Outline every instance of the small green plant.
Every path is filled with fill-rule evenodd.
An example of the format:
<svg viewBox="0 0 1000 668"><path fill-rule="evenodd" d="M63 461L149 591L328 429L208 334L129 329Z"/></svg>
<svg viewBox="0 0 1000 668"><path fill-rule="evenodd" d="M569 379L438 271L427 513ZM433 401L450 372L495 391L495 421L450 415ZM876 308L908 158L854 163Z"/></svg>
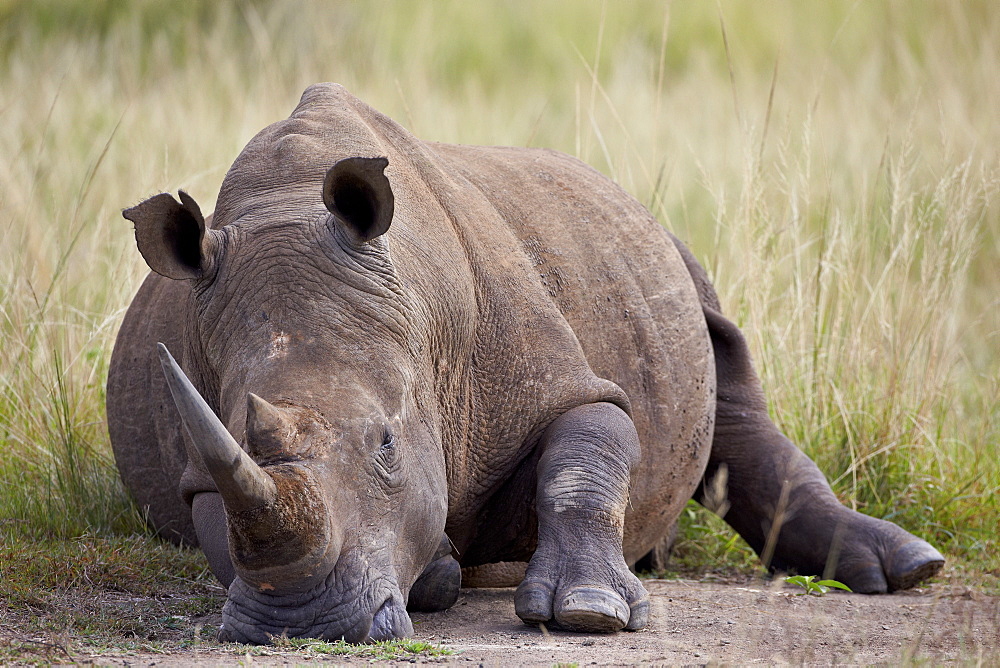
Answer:
<svg viewBox="0 0 1000 668"><path fill-rule="evenodd" d="M852 591L848 586L838 581L830 579L816 580L816 576L811 575L807 576L797 575L785 577L785 582L791 584L800 586L805 590L798 595L810 595L821 596L828 592L830 588L835 588L844 590L850 592Z"/></svg>
<svg viewBox="0 0 1000 668"><path fill-rule="evenodd" d="M448 656L454 653L452 650L423 641L408 639L400 639L362 644L351 644L342 640L326 641L315 639L289 638L274 638L272 647L279 651L288 650L315 656L320 655L348 656L378 660L404 660L418 655L426 657ZM267 646L250 647L238 645L239 652L260 653L266 654L271 653Z"/></svg>

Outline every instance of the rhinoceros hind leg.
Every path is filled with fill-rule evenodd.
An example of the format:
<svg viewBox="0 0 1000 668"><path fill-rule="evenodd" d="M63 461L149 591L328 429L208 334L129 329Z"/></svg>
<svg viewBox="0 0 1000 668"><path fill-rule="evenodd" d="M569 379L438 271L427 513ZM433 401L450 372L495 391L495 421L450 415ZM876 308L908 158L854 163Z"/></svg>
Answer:
<svg viewBox="0 0 1000 668"><path fill-rule="evenodd" d="M737 327L712 308L704 308L715 352L718 396L715 433L704 482L695 499L710 507L728 507L723 518L753 547L770 569L833 577L860 593L879 593L908 588L936 574L945 560L931 545L890 522L866 516L841 505L817 466L781 433L769 418L763 392L750 361L749 351ZM725 504L719 501L720 489L726 492Z"/></svg>
<svg viewBox="0 0 1000 668"><path fill-rule="evenodd" d="M638 438L630 418L619 408L607 402L576 407L556 419L544 434L538 472L536 507L538 518L538 546L530 561L525 577L515 593L515 611L528 624L550 624L567 630L585 632L613 632L621 629L634 630L644 627L648 620L648 594L623 559L622 542L630 469L638 457Z"/></svg>
<svg viewBox="0 0 1000 668"><path fill-rule="evenodd" d="M434 558L421 574L410 589L407 605L407 610L423 612L434 612L449 608L457 601L462 583L462 574L460 566L450 553L450 541L444 536Z"/></svg>

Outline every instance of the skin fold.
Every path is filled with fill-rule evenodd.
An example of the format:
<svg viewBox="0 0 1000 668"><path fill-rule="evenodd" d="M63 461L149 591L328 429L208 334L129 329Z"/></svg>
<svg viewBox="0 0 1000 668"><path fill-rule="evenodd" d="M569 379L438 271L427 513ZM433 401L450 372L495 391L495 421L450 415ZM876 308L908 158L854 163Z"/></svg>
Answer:
<svg viewBox="0 0 1000 668"><path fill-rule="evenodd" d="M262 130L239 155L222 185L214 214L206 218L189 195L159 194L123 212L134 225L138 248L151 270L125 316L112 356L107 393L109 431L121 477L159 535L175 542L200 545L229 596L223 611L223 638L262 644L279 635L363 641L406 636L413 630L406 610L441 610L455 603L465 573L514 572L516 612L525 622L593 632L640 629L649 621L648 596L629 568L664 541L689 497L726 511L725 518L773 567L836 577L858 591L876 593L909 587L938 571L944 560L930 545L888 522L857 514L838 503L822 474L772 423L741 332L724 316L707 276L688 250L622 189L579 161L554 151L425 143L332 83L308 88L291 116Z"/></svg>

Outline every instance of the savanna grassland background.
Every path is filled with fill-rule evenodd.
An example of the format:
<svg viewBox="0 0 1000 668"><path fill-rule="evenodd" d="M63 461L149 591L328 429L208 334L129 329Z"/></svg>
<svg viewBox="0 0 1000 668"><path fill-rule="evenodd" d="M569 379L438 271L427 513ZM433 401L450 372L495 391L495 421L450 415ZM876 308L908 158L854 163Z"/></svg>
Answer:
<svg viewBox="0 0 1000 668"><path fill-rule="evenodd" d="M66 646L157 642L149 627L164 629L187 613L220 605L199 553L167 547L149 536L116 476L104 422L104 384L114 333L146 269L120 210L154 193L185 188L209 211L226 170L244 144L264 125L288 115L308 83L336 80L425 140L552 147L579 157L620 182L693 248L716 282L724 307L748 335L777 422L825 471L842 501L871 515L890 519L937 545L951 560L944 576L992 586L1000 569L997 441L1000 436L1000 203L1000 12L986 2L677 1L345 2L0 1L0 607L38 629L64 634ZM691 506L683 518L678 561L705 569L752 567L746 548L713 518ZM158 600L139 610L92 603L108 590L135 596L173 591L183 603Z"/></svg>

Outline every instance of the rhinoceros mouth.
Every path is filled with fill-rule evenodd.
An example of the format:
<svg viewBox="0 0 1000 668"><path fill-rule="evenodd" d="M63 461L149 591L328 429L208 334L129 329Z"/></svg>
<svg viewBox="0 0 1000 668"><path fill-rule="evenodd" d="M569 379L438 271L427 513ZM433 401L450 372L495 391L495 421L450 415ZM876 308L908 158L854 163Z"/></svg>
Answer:
<svg viewBox="0 0 1000 668"><path fill-rule="evenodd" d="M277 595L262 591L237 577L230 586L228 599L223 609L223 624L219 634L221 640L256 644L269 644L276 638L314 638L358 643L404 637L412 634L412 626L398 586L383 579L366 587L348 585L345 580L332 573L326 580L310 590L297 594Z"/></svg>

